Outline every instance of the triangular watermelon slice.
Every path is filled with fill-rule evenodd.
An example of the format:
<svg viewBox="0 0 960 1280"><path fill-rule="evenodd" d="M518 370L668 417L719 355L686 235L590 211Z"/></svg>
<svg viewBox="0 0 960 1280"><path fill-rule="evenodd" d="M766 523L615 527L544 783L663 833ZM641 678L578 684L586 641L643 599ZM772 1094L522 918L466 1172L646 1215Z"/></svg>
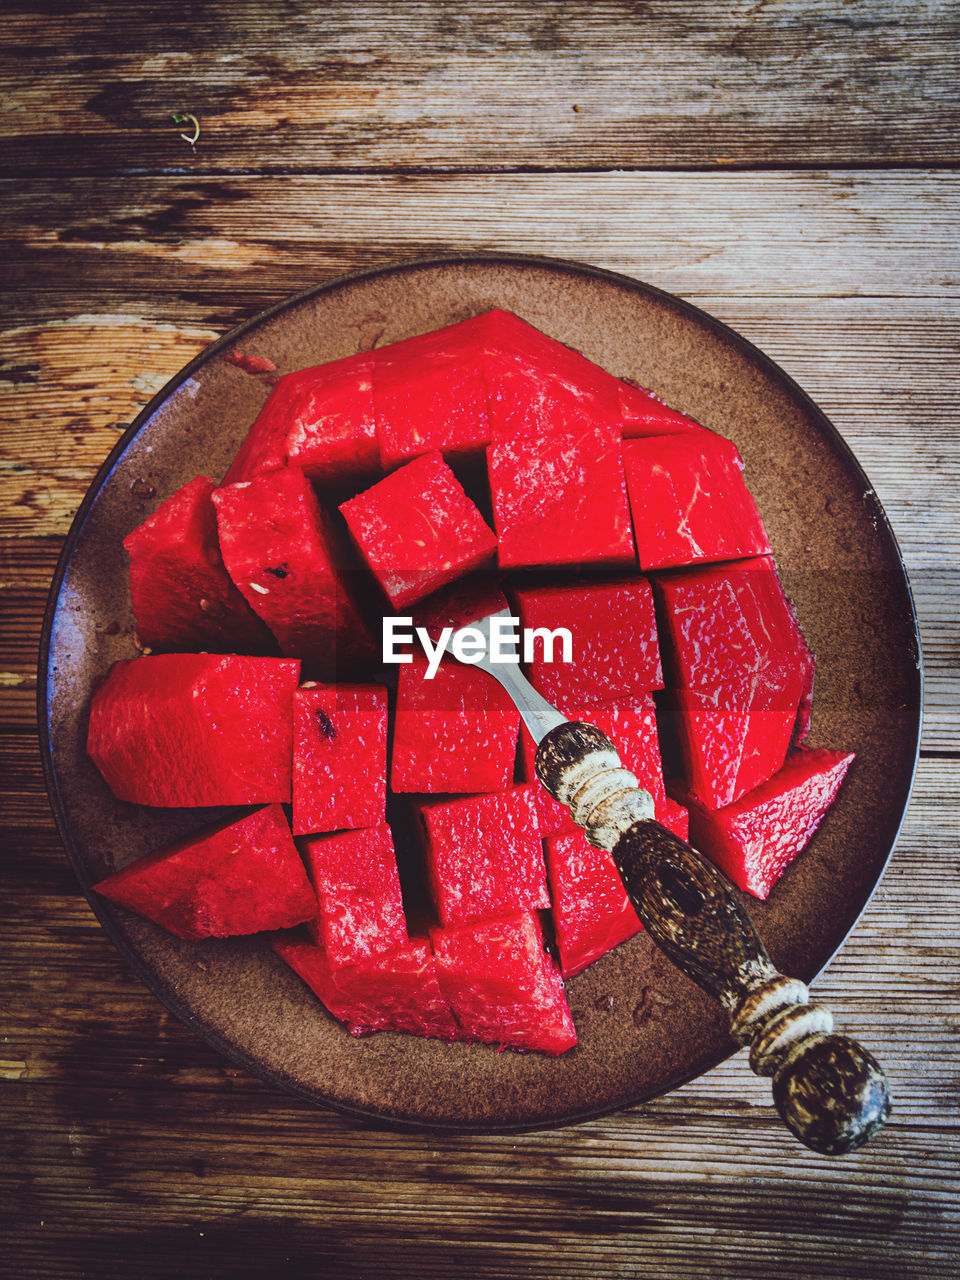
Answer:
<svg viewBox="0 0 960 1280"><path fill-rule="evenodd" d="M291 927L316 916L317 902L280 805L270 805L228 825L187 838L153 852L93 886L99 894L185 939L232 936Z"/></svg>

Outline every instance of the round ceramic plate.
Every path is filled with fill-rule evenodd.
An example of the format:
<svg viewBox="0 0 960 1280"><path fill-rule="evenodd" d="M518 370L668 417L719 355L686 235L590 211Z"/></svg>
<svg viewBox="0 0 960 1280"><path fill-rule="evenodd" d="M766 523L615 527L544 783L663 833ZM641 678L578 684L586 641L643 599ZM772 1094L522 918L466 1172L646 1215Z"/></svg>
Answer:
<svg viewBox="0 0 960 1280"><path fill-rule="evenodd" d="M749 905L774 961L782 971L809 980L827 963L859 916L884 868L900 825L915 768L920 716L919 648L908 580L877 496L834 428L798 387L754 346L694 307L638 282L574 264L521 257L456 257L391 266L339 279L292 298L226 335L178 374L127 431L93 483L68 538L49 600L41 653L40 692L46 776L61 835L83 888L142 854L211 820L211 810L159 811L116 801L85 754L86 710L92 689L115 660L135 656L123 538L166 497L199 473L221 477L269 389L237 363L231 353L267 358L283 373L401 339L494 307L508 308L619 376L631 377L738 445L787 589L818 662L811 745L855 750L857 759L815 838L763 903ZM257 938L185 943L91 895L93 909L135 972L180 1019L223 1053L262 1077L314 1102L392 1123L490 1131L545 1126L603 1113L663 1093L715 1064L731 1051L719 1009L639 935L566 984L580 1044L558 1059L382 1032L357 1040L330 1018L299 979Z"/></svg>

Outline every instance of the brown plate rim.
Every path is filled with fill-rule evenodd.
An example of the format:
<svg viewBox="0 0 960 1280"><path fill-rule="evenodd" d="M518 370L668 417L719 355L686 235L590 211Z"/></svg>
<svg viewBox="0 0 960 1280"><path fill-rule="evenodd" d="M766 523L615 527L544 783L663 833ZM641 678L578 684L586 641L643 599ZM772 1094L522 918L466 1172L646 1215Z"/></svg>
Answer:
<svg viewBox="0 0 960 1280"><path fill-rule="evenodd" d="M488 252L434 255L395 261L334 277L284 298L231 329L192 359L151 399L117 441L93 479L72 521L49 589L41 633L38 660L37 711L43 775L55 822L69 862L95 916L131 970L177 1019L226 1058L261 1079L312 1104L377 1126L407 1131L493 1134L544 1130L587 1121L664 1094L700 1076L736 1051L734 1044L658 1092L624 1098L548 1120L505 1124L426 1121L344 1103L305 1088L281 1071L266 1066L207 1024L144 962L90 888L85 863L66 816L53 759L48 688L51 638L63 581L91 508L116 464L151 417L195 371L270 318L307 299L362 280L429 268L482 262L502 266L540 266L573 276L595 278L668 303L733 344L790 392L814 420L849 472L863 479L872 518L900 575L896 585L910 627L916 662L916 681L911 700L914 712L912 748L896 800L899 817L875 879L861 899L853 899L854 915L832 940L830 953L810 977L815 977L829 965L861 917L880 883L900 834L915 780L921 742L924 673L917 612L906 567L893 528L859 461L835 426L802 388L775 361L731 327L682 298L632 277L573 260L533 254Z"/></svg>

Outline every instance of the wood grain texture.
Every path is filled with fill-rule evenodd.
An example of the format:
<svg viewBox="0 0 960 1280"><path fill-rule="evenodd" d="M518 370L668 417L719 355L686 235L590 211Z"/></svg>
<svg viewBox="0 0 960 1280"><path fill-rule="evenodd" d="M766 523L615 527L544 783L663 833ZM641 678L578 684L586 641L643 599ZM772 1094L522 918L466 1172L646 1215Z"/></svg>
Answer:
<svg viewBox="0 0 960 1280"><path fill-rule="evenodd" d="M0 634L0 1275L32 1278L341 1276L617 1278L783 1280L951 1280L960 1271L960 938L960 422L958 418L959 218L958 6L933 0L727 0L706 10L683 3L402 3L286 0L134 5L127 0L11 0L0 40ZM309 1108L236 1069L174 1020L126 969L79 892L52 825L35 744L35 653L45 592L73 510L120 430L170 375L214 337L285 295L340 273L400 258L462 250L534 252L607 266L689 298L755 341L812 395L851 444L888 511L912 575L927 662L923 753L906 821L887 873L854 932L812 990L887 1068L895 1106L888 1129L863 1152L831 1162L792 1144L740 1055L664 1098L575 1128L503 1138L395 1134ZM194 150L170 116L194 111L202 130Z"/></svg>
<svg viewBox="0 0 960 1280"><path fill-rule="evenodd" d="M206 170L493 169L701 168L724 165L812 165L957 163L960 114L955 93L960 17L953 5L875 0L842 6L822 0L722 4L705 10L676 0L600 3L323 3L290 0L269 8L253 0L185 6L172 0L151 4L148 22L137 4L104 2L40 7L15 0L6 9L0 72L7 84L2 165L7 173ZM171 116L192 111L202 126L195 149L183 141Z"/></svg>

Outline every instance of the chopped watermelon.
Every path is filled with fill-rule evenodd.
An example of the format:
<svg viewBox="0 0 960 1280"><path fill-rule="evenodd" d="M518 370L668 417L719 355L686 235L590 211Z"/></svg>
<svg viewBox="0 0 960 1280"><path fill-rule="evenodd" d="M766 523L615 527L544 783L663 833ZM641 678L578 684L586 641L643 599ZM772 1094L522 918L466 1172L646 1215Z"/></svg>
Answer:
<svg viewBox="0 0 960 1280"><path fill-rule="evenodd" d="M624 444L623 455L639 563L644 570L765 554L771 550L760 514L742 476L743 464L735 444L708 431L632 440Z"/></svg>
<svg viewBox="0 0 960 1280"><path fill-rule="evenodd" d="M278 935L271 939L271 947L309 986L334 1017L345 1023L351 1034L361 1036L377 1030L399 1031L451 1041L460 1037L458 1026L438 983L434 959L429 941L417 937L391 952L377 955L351 966L334 966L323 949L302 935Z"/></svg>
<svg viewBox="0 0 960 1280"><path fill-rule="evenodd" d="M565 979L574 976L619 944L637 933L642 927L624 887L610 853L591 846L579 830L574 830L545 840L546 860L552 899L552 912L562 975Z"/></svg>
<svg viewBox="0 0 960 1280"><path fill-rule="evenodd" d="M780 770L806 700L808 705L813 661L770 557L758 557L731 564L685 570L656 577L655 587L670 654L668 675L673 691L667 700L684 760L685 771L698 801L710 808L722 808Z"/></svg>
<svg viewBox="0 0 960 1280"><path fill-rule="evenodd" d="M384 821L386 794L387 716L387 689L376 685L318 685L311 682L298 689L294 696L294 737L292 782L293 828L296 835L372 826Z"/></svg>
<svg viewBox="0 0 960 1280"><path fill-rule="evenodd" d="M426 839L427 870L436 909L442 924L454 924L550 906L532 788L523 786L485 795L473 795L419 806Z"/></svg>
<svg viewBox="0 0 960 1280"><path fill-rule="evenodd" d="M291 801L292 703L301 665L296 660L239 656L170 654L146 656L116 663L91 701L87 751L117 798L146 805L176 807L264 804Z"/></svg>
<svg viewBox="0 0 960 1280"><path fill-rule="evenodd" d="M544 641L537 640L534 660L526 670L532 684L551 702L585 703L606 701L664 687L652 592L649 583L640 577L519 589L513 594L523 629L543 628L548 633L561 626L571 633L572 662L563 662L560 643L553 644L552 661L545 661Z"/></svg>
<svg viewBox="0 0 960 1280"><path fill-rule="evenodd" d="M618 389L620 414L623 422L623 435L625 439L688 432L695 433L707 430L687 416L673 409L655 394L629 379L621 379Z"/></svg>
<svg viewBox="0 0 960 1280"><path fill-rule="evenodd" d="M482 317L475 318L380 348L374 354L373 383L381 464L387 469L419 455L438 450L450 457L480 453L489 440L486 387L482 374L482 349L478 340L485 326Z"/></svg>
<svg viewBox="0 0 960 1280"><path fill-rule="evenodd" d="M317 901L294 843L282 807L273 804L225 826L180 840L140 859L92 887L100 894L184 939L233 936L292 927L316 915Z"/></svg>
<svg viewBox="0 0 960 1280"><path fill-rule="evenodd" d="M317 894L320 910L310 927L315 940L324 947L330 963L336 966L357 963L369 957L404 945L408 939L399 878L390 828L381 822L379 826L304 839L302 844L309 874Z"/></svg>
<svg viewBox="0 0 960 1280"><path fill-rule="evenodd" d="M739 888L765 900L778 879L809 841L832 803L855 754L833 750L800 748L790 753L783 768L773 777L725 808L712 811L702 806L683 784L671 783L671 792L690 809L690 839L696 848L711 858Z"/></svg>
<svg viewBox="0 0 960 1280"><path fill-rule="evenodd" d="M487 390L491 442L549 435L562 425L575 432L584 428L611 427L621 436L620 381L576 351L553 339L513 313L497 310L478 318L483 324L483 369Z"/></svg>
<svg viewBox="0 0 960 1280"><path fill-rule="evenodd" d="M156 511L122 541L130 557L130 589L139 642L149 649L163 651L257 652L271 649L272 641L268 628L257 618L231 580L223 564L218 545L215 509L211 501L215 482L200 475L164 501Z"/></svg>
<svg viewBox="0 0 960 1280"><path fill-rule="evenodd" d="M420 456L340 507L359 550L394 608L402 609L493 558L498 542L438 451Z"/></svg>
<svg viewBox="0 0 960 1280"><path fill-rule="evenodd" d="M570 427L559 415L544 428L495 440L488 449L488 467L498 543L499 564L503 567L543 566L582 563L624 563L636 560L622 464L622 445L618 424L599 421Z"/></svg>
<svg viewBox="0 0 960 1280"><path fill-rule="evenodd" d="M426 680L427 660L414 655L412 663L400 666L391 761L390 785L394 792L437 793L494 792L510 787L513 779L519 721L519 715L507 692L486 673L451 660L441 662L433 679Z"/></svg>
<svg viewBox="0 0 960 1280"><path fill-rule="evenodd" d="M559 970L545 953L540 922L535 912L525 912L504 918L431 930L440 988L452 1008L465 1037L518 1049L537 1050L557 1056L578 1042Z"/></svg>
<svg viewBox="0 0 960 1280"><path fill-rule="evenodd" d="M508 601L492 574L479 571L458 580L436 592L412 610L414 625L423 627L434 642L438 641L444 628L449 626L455 631L468 626L489 615L508 609Z"/></svg>
<svg viewBox="0 0 960 1280"><path fill-rule="evenodd" d="M380 465L373 402L372 355L364 353L284 375L276 383L223 481L228 485L288 465L298 466L319 483L338 482L375 475Z"/></svg>
<svg viewBox="0 0 960 1280"><path fill-rule="evenodd" d="M217 508L220 543L226 568L253 610L268 624L285 654L300 657L314 665L319 673L332 678L341 667L349 670L376 657L374 644L353 593L332 521L321 507L305 474L297 468L289 467L218 489L212 496Z"/></svg>

